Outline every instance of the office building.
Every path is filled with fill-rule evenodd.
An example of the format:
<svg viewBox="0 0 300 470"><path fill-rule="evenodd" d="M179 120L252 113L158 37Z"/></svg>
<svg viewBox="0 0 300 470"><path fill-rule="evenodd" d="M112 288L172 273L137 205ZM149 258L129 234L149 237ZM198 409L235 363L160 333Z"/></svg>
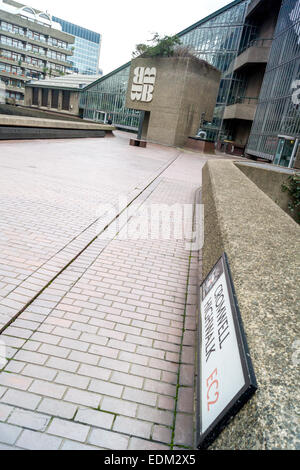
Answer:
<svg viewBox="0 0 300 470"><path fill-rule="evenodd" d="M59 76L70 72L72 52L68 47L74 43L74 37L61 31L60 24L53 22L49 14L11 0L0 0L0 80L6 85L6 98L14 102L23 103L24 99L24 85L28 80L45 78L47 76Z"/></svg>
<svg viewBox="0 0 300 470"><path fill-rule="evenodd" d="M278 16L281 4L281 0L268 0L259 2L256 0L251 2L248 8L245 20L245 28L249 28L251 24L252 32L250 41L241 45L239 53L231 67L233 68L233 75L236 85L236 90L228 99L223 118L223 133L226 138L222 141L219 141L219 149L237 155L243 155L248 141L255 114L257 109L258 100L267 65L269 58Z"/></svg>
<svg viewBox="0 0 300 470"><path fill-rule="evenodd" d="M101 45L101 36L100 34L66 21L52 15L52 20L60 24L63 31L74 36L76 41L72 47L73 51L72 61L73 61L72 71L81 74L92 75L101 74L99 70L99 64Z"/></svg>

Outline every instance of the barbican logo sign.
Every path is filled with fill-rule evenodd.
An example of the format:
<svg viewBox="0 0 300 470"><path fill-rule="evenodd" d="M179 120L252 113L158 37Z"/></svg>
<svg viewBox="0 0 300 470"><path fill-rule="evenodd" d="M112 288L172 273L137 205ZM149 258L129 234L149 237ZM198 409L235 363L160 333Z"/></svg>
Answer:
<svg viewBox="0 0 300 470"><path fill-rule="evenodd" d="M152 101L157 72L157 70L155 67L149 68L151 67L135 67L134 72L133 81L131 89L131 101L137 101L149 103Z"/></svg>

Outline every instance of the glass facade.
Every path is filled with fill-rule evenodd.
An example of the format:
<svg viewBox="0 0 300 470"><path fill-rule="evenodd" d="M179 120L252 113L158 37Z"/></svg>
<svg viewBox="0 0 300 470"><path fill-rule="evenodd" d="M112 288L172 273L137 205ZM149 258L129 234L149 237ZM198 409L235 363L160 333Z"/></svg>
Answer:
<svg viewBox="0 0 300 470"><path fill-rule="evenodd" d="M130 69L130 62L124 66L104 77L88 87L86 90L81 93L80 104L80 108L84 108L84 118L101 122L106 120L110 115L114 124L121 125L130 129L136 129L139 124L139 118L140 114L138 111L130 110L125 107L126 95Z"/></svg>
<svg viewBox="0 0 300 470"><path fill-rule="evenodd" d="M280 149L281 141L280 136L285 136L290 143L300 138L300 92L296 93L300 88L300 0L283 0L280 11L269 60L260 95L256 114L246 152L252 155L272 160ZM280 158L275 163L280 163ZM284 161L283 166L287 166Z"/></svg>
<svg viewBox="0 0 300 470"><path fill-rule="evenodd" d="M232 72L232 66L243 44L248 42L253 35L252 27L245 25L245 17L249 1L235 2L230 4L225 8L216 13L213 18L205 20L198 25L195 25L179 34L182 44L193 48L199 58L204 60L214 66L222 72L222 77L213 119L211 124L204 126L209 140L218 140L222 135L222 131L223 117L226 105L234 99L240 88L240 81L238 76Z"/></svg>
<svg viewBox="0 0 300 470"><path fill-rule="evenodd" d="M210 16L178 34L183 45L191 46L195 50L198 57L205 60L222 71L222 78L213 120L206 128L209 139L216 140L221 133L224 110L228 101L236 91L238 80L230 70L243 42L248 43L252 33L252 28L244 26L247 7L250 0L237 0ZM129 76L130 62L124 66L91 85L82 93L81 104L84 110L84 118L91 119L98 119L95 111L108 112L115 117L114 123L137 128L139 114L125 108L125 96Z"/></svg>
<svg viewBox="0 0 300 470"><path fill-rule="evenodd" d="M72 70L80 74L95 75L99 73L99 60L101 44L101 34L94 32L53 16L52 19L62 26L62 31L75 36L75 42L73 46L73 54L72 59L73 65Z"/></svg>

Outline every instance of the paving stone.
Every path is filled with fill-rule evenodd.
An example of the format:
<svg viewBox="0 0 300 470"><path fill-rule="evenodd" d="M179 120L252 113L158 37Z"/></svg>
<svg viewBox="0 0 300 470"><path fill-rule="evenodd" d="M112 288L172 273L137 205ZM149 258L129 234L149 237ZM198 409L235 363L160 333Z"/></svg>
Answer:
<svg viewBox="0 0 300 470"><path fill-rule="evenodd" d="M102 448L87 445L72 441L66 440L65 440L61 448L61 450L68 451L86 451L97 450L95 451L104 450Z"/></svg>
<svg viewBox="0 0 300 470"><path fill-rule="evenodd" d="M46 361L48 357L47 355L29 351L24 350L19 350L14 358L15 360L19 360L25 362L36 364L45 364Z"/></svg>
<svg viewBox="0 0 300 470"><path fill-rule="evenodd" d="M194 412L194 390L193 388L185 387L180 387L178 393L178 395L177 410L181 412L192 413Z"/></svg>
<svg viewBox="0 0 300 470"><path fill-rule="evenodd" d="M155 425L153 431L152 439L159 442L166 443L170 445L172 440L172 429L164 426Z"/></svg>
<svg viewBox="0 0 300 470"><path fill-rule="evenodd" d="M194 365L186 365L184 364L180 366L180 385L185 386L193 386L195 381L195 369Z"/></svg>
<svg viewBox="0 0 300 470"><path fill-rule="evenodd" d="M134 387L140 389L143 387L144 378L135 376L132 375L119 372L113 372L110 380L115 383L123 385L127 385L131 387Z"/></svg>
<svg viewBox="0 0 300 470"><path fill-rule="evenodd" d="M17 427L10 424L4 423L0 423L0 442L7 444L13 445L16 441L22 430L20 427Z"/></svg>
<svg viewBox="0 0 300 470"><path fill-rule="evenodd" d="M87 409L85 408L80 408L76 414L75 421L97 427L102 428L111 429L114 419L114 415L110 413L105 413L98 410Z"/></svg>
<svg viewBox="0 0 300 470"><path fill-rule="evenodd" d="M18 449L17 449L13 446L11 446L3 444L0 443L0 450L3 451L1 450L6 451L11 451L20 450Z"/></svg>
<svg viewBox="0 0 300 470"><path fill-rule="evenodd" d="M24 430L22 434L16 443L18 447L25 449L32 450L55 450L59 449L62 441L62 439L42 433L26 430Z"/></svg>
<svg viewBox="0 0 300 470"><path fill-rule="evenodd" d="M175 410L175 402L174 398L169 397L165 396L159 396L158 399L158 407L161 409L173 411Z"/></svg>
<svg viewBox="0 0 300 470"><path fill-rule="evenodd" d="M123 398L134 402L149 405L155 406L157 401L157 395L153 393L126 387L123 394Z"/></svg>
<svg viewBox="0 0 300 470"><path fill-rule="evenodd" d="M38 380L34 380L31 386L30 387L29 391L46 396L54 398L62 398L65 392L66 388L67 387L63 386L44 381Z"/></svg>
<svg viewBox="0 0 300 470"><path fill-rule="evenodd" d="M150 407L141 405L142 406L139 406L137 417L143 420L149 421L158 424L163 424L168 426L172 426L174 417L173 413L169 411L159 410L155 408Z"/></svg>
<svg viewBox="0 0 300 470"><path fill-rule="evenodd" d="M80 376L81 375L63 372L59 372L55 380L56 383L74 387L82 389L87 389L88 385L90 381L89 378Z"/></svg>
<svg viewBox="0 0 300 470"><path fill-rule="evenodd" d="M133 417L135 416L137 408L137 405L133 403L123 400L108 397L104 397L104 398L101 404L101 410L126 416Z"/></svg>
<svg viewBox="0 0 300 470"><path fill-rule="evenodd" d="M129 448L127 449L132 450L155 451L166 450L170 450L170 447L165 445L136 438L131 438L130 441Z"/></svg>
<svg viewBox="0 0 300 470"><path fill-rule="evenodd" d="M8 417L14 408L10 406L0 403L0 421L2 422L6 421Z"/></svg>
<svg viewBox="0 0 300 470"><path fill-rule="evenodd" d="M39 349L39 352L42 353L60 358L64 358L65 359L70 353L70 349L60 347L47 344L42 344Z"/></svg>
<svg viewBox="0 0 300 470"><path fill-rule="evenodd" d="M104 357L103 356L100 360L99 365L107 369L110 369L121 372L128 372L130 367L130 365L129 363Z"/></svg>
<svg viewBox="0 0 300 470"><path fill-rule="evenodd" d="M117 450L121 451L122 450L126 450L128 446L129 438L120 434L107 431L98 429L93 429L88 439L89 443L101 447L105 449Z"/></svg>
<svg viewBox="0 0 300 470"><path fill-rule="evenodd" d="M41 414L28 411L21 410L16 408L11 414L8 420L8 423L18 425L18 426L27 428L38 431L45 431L46 428L51 418Z"/></svg>
<svg viewBox="0 0 300 470"><path fill-rule="evenodd" d="M174 444L176 445L193 446L194 442L194 435L193 431L194 427L193 419L194 415L190 415L181 413L177 413L176 418L175 433L174 440Z"/></svg>
<svg viewBox="0 0 300 470"><path fill-rule="evenodd" d="M89 427L81 424L75 423L57 418L54 418L51 423L49 427L47 432L54 435L64 437L73 440L81 442L85 441L89 431Z"/></svg>
<svg viewBox="0 0 300 470"><path fill-rule="evenodd" d="M25 392L17 390L9 389L1 399L3 403L5 403L17 406L28 409L34 410L37 406L40 401L41 401L41 397L32 393Z"/></svg>
<svg viewBox="0 0 300 470"><path fill-rule="evenodd" d="M96 367L85 364L81 364L81 365L78 370L78 374L80 374L91 378L95 378L99 379L108 380L111 374L111 371L107 369L100 367Z"/></svg>
<svg viewBox="0 0 300 470"><path fill-rule="evenodd" d="M23 375L31 377L38 378L50 381L54 379L54 378L57 374L56 370L41 366L33 365L29 364L27 365L26 365L22 372ZM32 382L31 380L30 383Z"/></svg>
<svg viewBox="0 0 300 470"><path fill-rule="evenodd" d="M16 374L10 373L6 373L5 371L0 373L0 385L3 386L10 387L22 390L27 390L32 382L32 379Z"/></svg>
<svg viewBox="0 0 300 470"><path fill-rule="evenodd" d="M64 397L64 400L81 405L88 406L94 408L98 408L102 395L97 394L95 393L84 391L72 388L70 388L67 392Z"/></svg>
<svg viewBox="0 0 300 470"><path fill-rule="evenodd" d="M63 371L70 372L74 372L78 369L79 363L74 361L72 361L65 359L51 357L47 362L47 366L51 368L52 367Z"/></svg>
<svg viewBox="0 0 300 470"><path fill-rule="evenodd" d="M95 345L91 345L89 349L89 352L93 354L98 355L98 359L99 361L99 356L103 356L109 358L115 359L118 357L119 351L118 349L115 349L103 346Z"/></svg>
<svg viewBox="0 0 300 470"><path fill-rule="evenodd" d="M92 379L88 388L91 391L99 393L102 395L107 395L113 397L120 398L122 394L123 390L123 386L118 385L105 381L98 380L94 379Z"/></svg>
<svg viewBox="0 0 300 470"><path fill-rule="evenodd" d="M142 437L146 439L150 439L152 424L138 420L134 419L127 418L123 416L117 416L112 430L130 435Z"/></svg>
<svg viewBox="0 0 300 470"><path fill-rule="evenodd" d="M69 359L91 365L96 365L99 361L99 357L93 354L78 352L80 351L72 351L69 356Z"/></svg>
<svg viewBox="0 0 300 470"><path fill-rule="evenodd" d="M57 416L62 418L71 419L73 418L77 409L77 406L73 404L65 402L66 401L52 399L48 398L43 398L43 399L37 409L38 411L46 413L50 415Z"/></svg>
<svg viewBox="0 0 300 470"><path fill-rule="evenodd" d="M44 343L53 345L57 345L61 339L60 336L55 336L55 335L38 332L36 332L32 334L31 339L35 341L43 342Z"/></svg>
<svg viewBox="0 0 300 470"><path fill-rule="evenodd" d="M160 382L148 379L146 379L145 382L144 389L151 392L154 392L161 395L166 395L174 397L176 396L176 386L164 382Z"/></svg>

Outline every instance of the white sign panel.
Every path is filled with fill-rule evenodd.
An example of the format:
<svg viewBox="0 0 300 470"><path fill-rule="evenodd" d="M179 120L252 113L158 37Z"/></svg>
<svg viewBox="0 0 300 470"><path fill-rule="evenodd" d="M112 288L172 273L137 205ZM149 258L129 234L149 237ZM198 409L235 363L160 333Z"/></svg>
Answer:
<svg viewBox="0 0 300 470"><path fill-rule="evenodd" d="M148 67L135 67L134 72L133 80L131 90L131 101L151 102L153 98L153 95L156 78L157 71L155 67L152 68Z"/></svg>
<svg viewBox="0 0 300 470"><path fill-rule="evenodd" d="M206 447L223 428L227 420L234 415L256 390L256 383L247 347L237 306L234 297L234 291L231 283L231 279L225 255L218 262L202 285L200 294L199 345L199 369L198 412L198 419L199 447Z"/></svg>

